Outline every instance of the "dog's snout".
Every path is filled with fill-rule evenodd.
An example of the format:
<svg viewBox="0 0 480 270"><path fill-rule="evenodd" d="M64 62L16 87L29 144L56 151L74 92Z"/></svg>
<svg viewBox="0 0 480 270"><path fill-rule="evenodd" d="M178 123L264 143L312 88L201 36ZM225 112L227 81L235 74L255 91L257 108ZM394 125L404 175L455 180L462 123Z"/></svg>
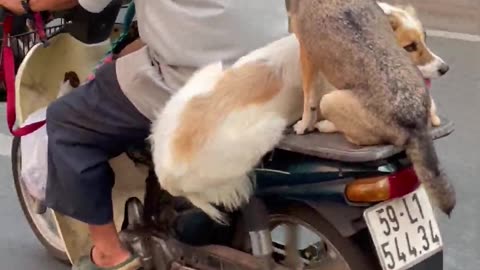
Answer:
<svg viewBox="0 0 480 270"><path fill-rule="evenodd" d="M445 64L442 64L438 70L438 71L441 76L445 74L449 71L450 67L449 69L449 65Z"/></svg>

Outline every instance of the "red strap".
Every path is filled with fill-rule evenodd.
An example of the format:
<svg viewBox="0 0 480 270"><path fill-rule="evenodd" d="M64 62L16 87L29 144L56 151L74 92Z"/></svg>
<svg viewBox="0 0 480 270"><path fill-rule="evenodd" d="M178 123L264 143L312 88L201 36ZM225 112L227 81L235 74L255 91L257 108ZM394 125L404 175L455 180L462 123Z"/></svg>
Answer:
<svg viewBox="0 0 480 270"><path fill-rule="evenodd" d="M35 28L38 34L41 41L45 44L47 41L47 39L44 24L40 13L36 12L38 13L34 13L33 18L34 16L34 22Z"/></svg>
<svg viewBox="0 0 480 270"><path fill-rule="evenodd" d="M5 18L3 25L3 29L4 35L2 45L2 57L3 77L5 84L7 95L7 119L8 127L13 136L20 137L29 134L35 131L44 125L45 121L36 122L22 127L15 130L13 128L15 124L16 119L15 84L15 71L14 54L12 49L10 45L10 36L12 28L13 20L13 16L8 14Z"/></svg>

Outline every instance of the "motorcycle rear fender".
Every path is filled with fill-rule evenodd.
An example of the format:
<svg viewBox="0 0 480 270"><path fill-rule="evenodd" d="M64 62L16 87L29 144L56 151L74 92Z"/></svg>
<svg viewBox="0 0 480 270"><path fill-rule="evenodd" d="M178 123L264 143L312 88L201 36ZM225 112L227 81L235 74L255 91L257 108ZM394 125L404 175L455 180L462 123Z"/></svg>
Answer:
<svg viewBox="0 0 480 270"><path fill-rule="evenodd" d="M354 176L365 174L378 173L377 167L364 167L348 169L344 167L338 171L324 172L315 170L320 167L328 164L314 160L313 162L300 164L295 165L295 172L288 170L283 171L275 170L256 170L257 195L264 197L268 200L276 200L280 198L285 203L285 207L288 207L288 201L293 201L302 203L307 205L317 212L323 217L344 237L350 237L366 227L363 216L364 207L354 206L347 203L344 197L345 185L354 179Z"/></svg>
<svg viewBox="0 0 480 270"><path fill-rule="evenodd" d="M363 219L363 213L365 209L362 207L355 207L348 205L344 203L333 201L323 201L319 202L313 201L298 201L309 206L324 218L344 237L349 237L366 228L366 224Z"/></svg>

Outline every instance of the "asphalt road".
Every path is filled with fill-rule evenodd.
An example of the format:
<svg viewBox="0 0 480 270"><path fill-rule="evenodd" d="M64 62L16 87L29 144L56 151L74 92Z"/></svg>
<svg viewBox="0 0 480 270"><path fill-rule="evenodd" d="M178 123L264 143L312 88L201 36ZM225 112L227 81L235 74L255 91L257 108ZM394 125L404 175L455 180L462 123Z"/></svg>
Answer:
<svg viewBox="0 0 480 270"><path fill-rule="evenodd" d="M441 113L446 115L456 123L456 131L450 136L437 142L437 149L444 166L456 185L458 201L457 207L450 220L440 215L439 220L446 247L445 270L464 270L477 269L480 264L480 232L480 216L479 212L480 198L479 194L480 186L480 142L480 126L478 120L480 112L480 43L431 37L428 41L435 52L450 64L451 70L446 76L433 82L433 94ZM57 262L46 254L30 230L22 214L13 188L9 156L10 140L4 121L0 122L0 218L0 270L13 270L42 269L61 270L69 268ZM0 103L0 118L5 120L4 105Z"/></svg>

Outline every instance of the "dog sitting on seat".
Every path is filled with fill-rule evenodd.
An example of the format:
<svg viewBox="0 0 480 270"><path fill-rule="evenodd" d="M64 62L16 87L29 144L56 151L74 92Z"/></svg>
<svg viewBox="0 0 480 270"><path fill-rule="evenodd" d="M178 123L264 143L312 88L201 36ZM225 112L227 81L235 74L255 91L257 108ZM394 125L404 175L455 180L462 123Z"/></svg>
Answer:
<svg viewBox="0 0 480 270"><path fill-rule="evenodd" d="M417 175L436 206L449 216L455 205L456 201L454 189L448 178L439 166L439 162L430 133L431 113L431 98L421 72L414 66L404 49L399 46L389 21L383 10L373 0L333 0L329 1L309 0L292 0L290 9L292 28L300 44L300 54L304 99L302 119L295 125L296 132L300 134L307 130L313 130L318 111L353 143L359 145L393 144L400 147L404 147ZM323 97L319 106L319 96L316 83L321 78L320 73L337 89Z"/></svg>
<svg viewBox="0 0 480 270"><path fill-rule="evenodd" d="M223 205L227 209L236 209L248 200L253 190L253 184L248 174L264 155L275 147L281 139L285 128L300 119L303 110L302 79L299 44L295 35L290 35L254 51L241 58L231 68L224 68L221 63L213 63L197 71L190 79L167 103L154 122L150 138L156 173L162 187L175 196L183 196L218 222L227 222L224 216L214 205ZM376 20L378 34L372 33L373 43L384 39L388 41L382 49L388 54L391 49L399 63L391 63L391 56L382 64L384 68L390 70L394 68L401 72L405 64L407 72L413 77L398 78L392 75L392 81L406 87L406 93L411 91L410 85L415 85L420 90L425 88L420 75L414 72L415 68L404 49L400 47L395 39L388 17L384 15ZM394 119L395 113L393 106L403 106L402 102L416 108L412 112L418 111L420 124L417 130L423 137L428 131L429 94L425 92L403 96L397 100L375 100L380 108L389 107L387 116ZM409 145L411 154L417 167L422 169L421 179L431 173L436 177L436 156L432 149L426 149ZM385 139L393 139L386 142L400 145L405 144L410 130L393 121L394 129L402 131ZM328 61L349 62L356 58L346 52ZM442 207L446 212L454 203L454 195L445 193L450 196ZM422 142L427 148L432 146L428 138L420 138L412 136L416 142ZM373 9L375 19L383 12L377 5L366 8ZM325 80L317 80L314 90L323 89ZM386 91L383 85L385 80L379 80L380 86L373 88L377 92ZM369 41L360 39L357 47L368 46ZM383 76L381 70L369 75L375 79ZM376 60L383 61L375 55L371 55L366 58L372 62ZM423 163L426 153L432 155L433 160ZM341 30L350 26L332 23ZM327 71L325 78L330 82L332 78ZM369 114L367 120L378 121ZM333 85L339 87L339 82L333 79ZM339 39L348 39L348 36L339 36ZM324 51L328 54L337 55L331 51ZM353 71L354 76L360 76L357 71ZM313 103L318 108L319 100ZM323 69L317 71L322 75ZM356 67L350 66L348 71ZM431 166L424 171L425 166ZM339 51L343 49L339 44ZM387 128L386 124L381 128Z"/></svg>

